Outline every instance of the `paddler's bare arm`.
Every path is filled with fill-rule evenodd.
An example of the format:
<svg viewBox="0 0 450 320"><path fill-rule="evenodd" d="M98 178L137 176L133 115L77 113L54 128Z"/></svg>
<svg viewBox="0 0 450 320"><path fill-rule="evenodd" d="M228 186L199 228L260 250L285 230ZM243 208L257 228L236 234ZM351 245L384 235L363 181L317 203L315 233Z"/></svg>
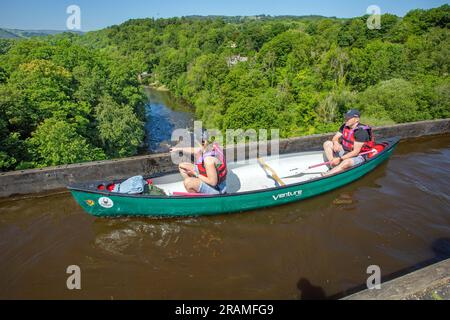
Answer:
<svg viewBox="0 0 450 320"><path fill-rule="evenodd" d="M357 142L355 140L353 151L350 152L341 157L333 158L335 159L331 160L331 165L334 166L338 166L342 161L353 158L358 156L364 144L365 143Z"/></svg>
<svg viewBox="0 0 450 320"><path fill-rule="evenodd" d="M170 148L169 152L171 153L176 152L181 152L190 154L194 154L202 150L200 149L202 148L195 148L189 147L185 148L181 148L173 147L175 148Z"/></svg>
<svg viewBox="0 0 450 320"><path fill-rule="evenodd" d="M216 162L217 160L211 157L208 157L204 160L207 177L199 175L198 178L203 182L211 186L216 186L218 182L218 179L216 167Z"/></svg>
<svg viewBox="0 0 450 320"><path fill-rule="evenodd" d="M335 136L334 136L332 140L333 144L333 151L338 152L341 148L341 143L340 145L339 140L342 137L342 133L338 132L337 132Z"/></svg>

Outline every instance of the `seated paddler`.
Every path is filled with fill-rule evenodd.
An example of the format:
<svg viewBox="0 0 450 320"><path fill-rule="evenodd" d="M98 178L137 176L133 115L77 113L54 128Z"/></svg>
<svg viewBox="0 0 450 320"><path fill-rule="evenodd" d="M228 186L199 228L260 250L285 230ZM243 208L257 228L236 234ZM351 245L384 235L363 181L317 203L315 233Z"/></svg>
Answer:
<svg viewBox="0 0 450 320"><path fill-rule="evenodd" d="M227 168L226 159L223 151L217 143L211 141L207 131L203 131L200 139L194 137L196 140L199 147L187 148L172 148L170 152L182 152L185 154L194 154L195 163L181 163L179 166L180 173L184 179L184 185L188 193L196 193L213 195L226 194L226 186Z"/></svg>
<svg viewBox="0 0 450 320"><path fill-rule="evenodd" d="M375 143L371 127L360 123L360 113L358 110L352 109L345 114L345 123L340 128L331 141L326 141L323 146L326 158L330 161L331 170L324 174L324 176L335 174L360 164L366 161L367 155L360 155L370 150L374 147Z"/></svg>

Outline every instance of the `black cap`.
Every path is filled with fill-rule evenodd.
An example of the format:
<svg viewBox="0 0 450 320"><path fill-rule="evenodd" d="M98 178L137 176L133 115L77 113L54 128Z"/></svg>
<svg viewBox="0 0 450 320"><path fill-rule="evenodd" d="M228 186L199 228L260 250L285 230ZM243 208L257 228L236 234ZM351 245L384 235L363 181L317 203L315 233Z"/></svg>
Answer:
<svg viewBox="0 0 450 320"><path fill-rule="evenodd" d="M350 110L345 114L345 118L349 119L351 118L358 117L358 118L360 117L360 113L359 111L355 109L352 109Z"/></svg>
<svg viewBox="0 0 450 320"><path fill-rule="evenodd" d="M207 130L203 130L202 133L202 142L205 142L203 141L209 142L210 137L208 132Z"/></svg>

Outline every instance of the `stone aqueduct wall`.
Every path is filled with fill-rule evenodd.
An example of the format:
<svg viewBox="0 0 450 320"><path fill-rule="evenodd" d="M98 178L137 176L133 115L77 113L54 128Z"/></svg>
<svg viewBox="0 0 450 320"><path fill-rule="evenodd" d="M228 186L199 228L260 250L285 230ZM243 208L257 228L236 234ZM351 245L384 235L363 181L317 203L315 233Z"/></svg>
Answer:
<svg viewBox="0 0 450 320"><path fill-rule="evenodd" d="M55 167L0 173L0 197L6 197L21 194L28 194L49 191L65 188L69 183L97 180L107 180L120 179L136 175L151 176L157 174L172 172L176 170L176 166L172 162L169 154L156 154L122 159L67 165ZM380 127L375 128L375 136L380 139L397 136L403 139L450 133L450 119L427 121ZM331 138L333 134L316 135L280 140L280 154L313 150L321 147L324 141ZM237 149L248 148L248 146L239 145L235 147L234 154L237 154Z"/></svg>

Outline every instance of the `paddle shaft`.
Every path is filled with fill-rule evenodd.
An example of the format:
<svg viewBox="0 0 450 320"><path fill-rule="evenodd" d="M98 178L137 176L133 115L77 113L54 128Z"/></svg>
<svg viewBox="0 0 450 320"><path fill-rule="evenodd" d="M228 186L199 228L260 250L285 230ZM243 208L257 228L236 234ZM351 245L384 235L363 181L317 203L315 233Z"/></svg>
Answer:
<svg viewBox="0 0 450 320"><path fill-rule="evenodd" d="M291 174L291 176L299 175L311 169L320 167L331 164L332 162L333 161L329 161L327 162L326 162L310 166L306 169L302 171L298 172L299 168L296 168L289 171L294 173ZM358 156L361 156L376 152L376 150L372 150L370 151L369 151L358 154Z"/></svg>
<svg viewBox="0 0 450 320"><path fill-rule="evenodd" d="M265 162L263 159L259 158L258 157L258 161L263 168L264 168L266 172L270 172L273 179L278 182L281 186L285 186L286 185L272 168L266 163Z"/></svg>

